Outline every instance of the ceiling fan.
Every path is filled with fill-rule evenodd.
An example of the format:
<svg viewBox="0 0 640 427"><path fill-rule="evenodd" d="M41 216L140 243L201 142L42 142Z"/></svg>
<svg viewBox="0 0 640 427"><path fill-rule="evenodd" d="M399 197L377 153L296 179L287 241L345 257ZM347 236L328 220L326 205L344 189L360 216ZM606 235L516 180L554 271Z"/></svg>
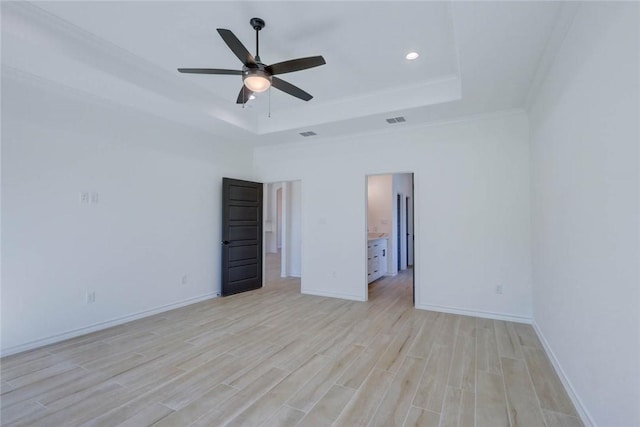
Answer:
<svg viewBox="0 0 640 427"><path fill-rule="evenodd" d="M307 69L327 64L322 56L316 56L289 60L270 65L262 63L259 54L259 31L265 27L265 21L259 18L251 18L250 23L256 33L256 53L255 58L229 29L216 29L231 50L240 60L243 64L242 70L203 68L177 68L180 73L232 75L242 75L243 85L237 98L237 104L245 104L252 94L265 91L272 86L286 93L308 102L313 96L298 87L275 76L281 74Z"/></svg>

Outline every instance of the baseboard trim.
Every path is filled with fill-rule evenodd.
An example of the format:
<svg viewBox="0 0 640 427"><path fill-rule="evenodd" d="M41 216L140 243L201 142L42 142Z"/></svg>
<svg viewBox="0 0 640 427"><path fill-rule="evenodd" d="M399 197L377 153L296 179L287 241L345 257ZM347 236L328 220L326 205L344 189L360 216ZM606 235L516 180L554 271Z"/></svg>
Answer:
<svg viewBox="0 0 640 427"><path fill-rule="evenodd" d="M319 296L335 298L351 300L356 301L365 301L364 299L358 296L350 294L346 294L334 292L328 292L323 290L311 289L303 288L305 289L301 289L301 293L303 294Z"/></svg>
<svg viewBox="0 0 640 427"><path fill-rule="evenodd" d="M461 315L477 317L497 320L501 320L519 323L532 324L533 319L529 317L517 315L501 313L483 311L466 309L454 307L435 305L416 304L415 307L418 309L441 312Z"/></svg>
<svg viewBox="0 0 640 427"><path fill-rule="evenodd" d="M66 340L90 333L105 329L135 320L192 304L217 297L219 293L210 293L154 308L117 318L97 323L58 334L28 342L20 345L7 348L0 351L0 357L8 356L14 354L34 349Z"/></svg>
<svg viewBox="0 0 640 427"><path fill-rule="evenodd" d="M556 372L569 396L581 419L586 427L594 427L597 425L581 400L571 383L545 337L535 321L532 324L533 328L542 344Z"/></svg>

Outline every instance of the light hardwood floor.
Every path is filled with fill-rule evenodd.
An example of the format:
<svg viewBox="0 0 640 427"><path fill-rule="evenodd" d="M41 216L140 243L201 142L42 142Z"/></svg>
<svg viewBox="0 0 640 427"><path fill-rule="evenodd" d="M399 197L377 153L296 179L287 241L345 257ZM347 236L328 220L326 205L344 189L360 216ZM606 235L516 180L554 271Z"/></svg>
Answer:
<svg viewBox="0 0 640 427"><path fill-rule="evenodd" d="M263 289L234 296L207 301L3 359L1 363L2 383L2 425L11 426L222 426L330 426L549 426L582 426L532 327L514 323L417 310L412 307L410 272L371 283L368 303L301 295L298 279L279 279L273 256L267 272L269 283Z"/></svg>

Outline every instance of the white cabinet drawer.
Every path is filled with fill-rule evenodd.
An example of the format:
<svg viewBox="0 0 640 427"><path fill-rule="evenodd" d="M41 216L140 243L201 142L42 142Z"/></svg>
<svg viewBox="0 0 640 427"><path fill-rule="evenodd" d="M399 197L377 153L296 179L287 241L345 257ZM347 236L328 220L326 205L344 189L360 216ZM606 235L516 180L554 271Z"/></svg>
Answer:
<svg viewBox="0 0 640 427"><path fill-rule="evenodd" d="M367 246L368 260L368 281L369 283L377 279L386 274L387 268L387 258L386 254L387 250L387 239L380 239L369 241Z"/></svg>

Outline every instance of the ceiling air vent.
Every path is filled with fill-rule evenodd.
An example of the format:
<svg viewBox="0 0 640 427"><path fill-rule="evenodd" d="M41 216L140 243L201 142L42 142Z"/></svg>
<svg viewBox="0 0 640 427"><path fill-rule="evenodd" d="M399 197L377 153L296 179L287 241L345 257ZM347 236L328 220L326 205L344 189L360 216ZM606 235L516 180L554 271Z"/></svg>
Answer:
<svg viewBox="0 0 640 427"><path fill-rule="evenodd" d="M301 132L300 135L304 137L314 136L317 135L315 132L311 131L307 131L305 132Z"/></svg>
<svg viewBox="0 0 640 427"><path fill-rule="evenodd" d="M399 117L389 118L386 119L386 120L389 124L400 123L405 122L406 120L404 117L400 116Z"/></svg>

